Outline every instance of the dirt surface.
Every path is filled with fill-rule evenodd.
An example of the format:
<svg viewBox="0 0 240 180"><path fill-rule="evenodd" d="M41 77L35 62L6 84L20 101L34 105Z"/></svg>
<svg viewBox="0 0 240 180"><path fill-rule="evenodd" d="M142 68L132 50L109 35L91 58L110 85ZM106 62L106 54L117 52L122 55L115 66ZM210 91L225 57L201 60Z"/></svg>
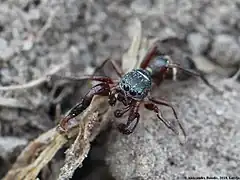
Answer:
<svg viewBox="0 0 240 180"><path fill-rule="evenodd" d="M188 141L181 147L177 138L157 120L153 113L142 111L142 118L135 132L129 136L125 136L114 130L101 135L94 144L89 156L85 161L83 168L77 171L72 179L176 179L185 176L240 176L240 170L239 163L240 135L238 131L240 127L239 113L239 85L236 80L225 80L237 71L240 64L240 0L211 0L197 1L183 0L179 1L171 0L166 1L158 0L112 1L108 0L96 1L79 1L75 0L61 1L49 1L41 0L23 1L1 1L0 8L0 142L0 178L4 175L28 141L51 128L57 123L59 106L63 113L78 102L89 87L82 83L75 84L63 81L49 81L47 74L58 74L79 76L92 73L97 65L110 55L115 61L120 61L123 53L129 46L131 38L127 33L134 34L134 28L130 22L133 17L139 17L143 24L143 32L146 37L156 37L162 40L178 39L178 41L167 41L161 50L172 56L174 60L189 68L187 61L182 60L187 56L191 56L199 69L207 73L210 81L224 91L223 95L218 95L204 85L201 80L192 80L170 84L154 91L154 96L165 97L175 105L180 118L183 122L188 134ZM40 179L56 179L64 157L63 152L59 152L51 163L39 175ZM171 111L166 109L165 116L171 119L173 117ZM106 68L105 73L111 75L111 71Z"/></svg>
<svg viewBox="0 0 240 180"><path fill-rule="evenodd" d="M222 95L217 95L199 82L187 86L179 85L178 89L174 90L169 97L178 110L179 117L184 123L188 136L186 143L182 146L177 137L158 120L154 114L147 111L142 111L142 120L135 133L128 137L121 137L120 133L114 132L111 134L108 146L107 160L110 165L112 171L117 179L184 179L184 177L214 177L226 176L239 177L240 170L239 167L239 141L240 135L238 131L239 124L239 94L238 90L240 87L238 83L234 83L235 88L232 88L229 81L225 82L217 83L226 92ZM164 113L167 118L173 119L172 111L164 109ZM214 78L215 82L220 81L219 78ZM175 87L168 87L168 91L173 88ZM167 89L163 91L167 95ZM153 93L157 96L157 92Z"/></svg>

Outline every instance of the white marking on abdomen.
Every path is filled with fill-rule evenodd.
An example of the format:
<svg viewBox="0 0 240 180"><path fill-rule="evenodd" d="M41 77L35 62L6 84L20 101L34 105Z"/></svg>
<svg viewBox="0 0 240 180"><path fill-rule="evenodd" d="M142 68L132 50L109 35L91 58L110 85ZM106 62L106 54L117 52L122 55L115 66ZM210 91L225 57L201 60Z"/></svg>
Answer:
<svg viewBox="0 0 240 180"><path fill-rule="evenodd" d="M173 80L176 81L177 77L177 69L176 68L172 68L173 72Z"/></svg>

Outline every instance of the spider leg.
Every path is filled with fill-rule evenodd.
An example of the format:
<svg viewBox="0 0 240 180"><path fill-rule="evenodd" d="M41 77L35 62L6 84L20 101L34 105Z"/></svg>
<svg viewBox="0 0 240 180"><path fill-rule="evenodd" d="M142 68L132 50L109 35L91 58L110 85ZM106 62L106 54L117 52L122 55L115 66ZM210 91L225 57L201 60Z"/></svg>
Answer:
<svg viewBox="0 0 240 180"><path fill-rule="evenodd" d="M74 106L67 114L62 120L61 118L60 124L59 124L62 131L66 131L67 129L67 125L70 120L78 115L84 111L90 104L95 94L96 95L105 96L109 96L111 92L110 90L110 86L106 83L100 83L100 84L93 86L90 90L84 97L81 102Z"/></svg>
<svg viewBox="0 0 240 180"><path fill-rule="evenodd" d="M173 126L172 126L171 122L166 119L163 117L161 112L157 106L153 103L145 103L144 105L146 109L150 110L155 112L158 118L163 122L165 126L172 130L176 135L179 135L179 133L177 129Z"/></svg>
<svg viewBox="0 0 240 180"><path fill-rule="evenodd" d="M118 64L114 61L110 60L110 62L112 66L120 78L121 77L125 74L124 73L123 71Z"/></svg>
<svg viewBox="0 0 240 180"><path fill-rule="evenodd" d="M188 74L196 77L200 77L203 82L209 87L215 91L219 93L220 93L220 90L219 90L208 81L202 72L198 70L197 72L196 72L183 68L177 64L171 64L170 63L169 68L173 69L175 68L179 69Z"/></svg>
<svg viewBox="0 0 240 180"><path fill-rule="evenodd" d="M116 102L117 102L117 98L115 96L117 92L113 90L111 91L110 92L108 101L110 105L111 106L115 106Z"/></svg>
<svg viewBox="0 0 240 180"><path fill-rule="evenodd" d="M176 112L174 108L170 103L166 101L161 99L157 99L150 97L149 96L149 100L154 103L157 104L169 107L171 108L174 115L180 128L183 133L183 134L186 138L186 133L184 128L180 121L179 120Z"/></svg>
<svg viewBox="0 0 240 180"><path fill-rule="evenodd" d="M63 79L73 81L91 80L96 81L104 82L106 83L113 84L118 80L113 80L112 78L104 76L87 75L85 75L81 77L65 76L57 75L53 74L55 75L49 75L49 78L54 79L52 80L59 79ZM114 69L120 78L124 74L120 67L116 64L116 62L109 60L111 59L106 59L100 66L96 68L94 74L101 68L106 64L106 62L110 61L111 64Z"/></svg>
<svg viewBox="0 0 240 180"><path fill-rule="evenodd" d="M123 92L119 91L118 93L117 100L123 103L125 107L126 106L127 106L131 104L132 103L132 99L127 97L125 93L126 92Z"/></svg>
<svg viewBox="0 0 240 180"><path fill-rule="evenodd" d="M129 104L127 107L126 105L126 107L122 109L118 109L114 111L114 116L118 118L122 117L125 113L129 111L131 107Z"/></svg>
<svg viewBox="0 0 240 180"><path fill-rule="evenodd" d="M73 81L78 81L89 80L98 81L110 84L114 84L115 82L112 78L103 76L99 76L85 75L81 77L66 76L56 75L52 75L51 78L59 79L63 79Z"/></svg>
<svg viewBox="0 0 240 180"><path fill-rule="evenodd" d="M135 103L135 104L131 106L131 108L128 119L126 124L121 123L121 124L118 125L118 130L122 133L128 135L132 133L136 127L138 123L140 118L140 114L138 112L140 103ZM132 123L135 119L135 122L132 126Z"/></svg>
<svg viewBox="0 0 240 180"><path fill-rule="evenodd" d="M124 73L118 64L114 61L113 61L109 58L107 58L107 59L103 61L103 62L100 66L95 69L95 71L94 75L99 69L103 68L106 63L110 61L111 64L115 71L119 77L123 77L122 76Z"/></svg>
<svg viewBox="0 0 240 180"><path fill-rule="evenodd" d="M152 47L150 47L150 48L145 56L142 61L140 65L140 68L145 69L147 68L150 62L153 58L154 57L156 56L158 52L158 48L157 43L154 43Z"/></svg>
<svg viewBox="0 0 240 180"><path fill-rule="evenodd" d="M172 105L168 102L162 99L158 99L151 97L147 98L152 102L160 105L166 106L171 108L176 119L178 119L177 113L176 112L173 106L174 105Z"/></svg>

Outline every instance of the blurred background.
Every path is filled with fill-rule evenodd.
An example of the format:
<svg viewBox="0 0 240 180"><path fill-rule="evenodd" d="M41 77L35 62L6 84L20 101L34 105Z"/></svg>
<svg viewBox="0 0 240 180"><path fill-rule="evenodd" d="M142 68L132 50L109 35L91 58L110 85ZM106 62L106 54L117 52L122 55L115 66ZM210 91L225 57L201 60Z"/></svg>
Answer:
<svg viewBox="0 0 240 180"><path fill-rule="evenodd" d="M63 114L80 100L90 87L83 83L55 82L47 81L46 74L56 74L80 76L93 73L95 68L108 57L120 63L123 53L129 48L132 37L136 30L132 21L136 16L141 20L143 28L143 35L148 38L159 38L162 42L161 47L163 52L171 55L172 59L183 66L191 69L196 67L205 73L210 82L223 91L222 95L215 93L200 80L195 78L185 77L176 82L169 82L153 92L155 96L167 98L174 105L185 126L188 136L186 145L180 146L177 137L157 120L154 113L147 112L143 114L135 133L127 137L114 130L100 135L94 143L88 158L84 162L83 167L75 172L73 179L127 179L180 179L191 176L217 176L240 176L240 114L240 102L238 78L236 74L239 68L240 62L240 0L203 0L199 1L183 0L120 0L116 1L106 0L97 1L91 0L31 0L7 1L1 0L0 5L0 179L4 176L28 142L58 124L57 113L60 109ZM56 179L64 160L64 148L42 171L39 175L39 179ZM164 109L167 118L173 118L170 110ZM111 76L112 72L105 68L102 73ZM193 61L186 60L189 55Z"/></svg>

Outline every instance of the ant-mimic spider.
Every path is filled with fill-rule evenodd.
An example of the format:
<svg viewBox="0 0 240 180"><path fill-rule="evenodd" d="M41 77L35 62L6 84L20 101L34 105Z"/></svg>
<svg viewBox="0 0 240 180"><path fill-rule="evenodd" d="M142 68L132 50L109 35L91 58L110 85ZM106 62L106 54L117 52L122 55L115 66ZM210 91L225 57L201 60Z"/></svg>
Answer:
<svg viewBox="0 0 240 180"><path fill-rule="evenodd" d="M150 96L150 93L154 83L158 85L163 81L170 72L175 74L179 70L191 75L200 77L204 82L207 85L212 89L217 90L214 86L212 86L202 74L198 72L194 72L186 69L175 63L173 63L169 56L163 55L160 54L156 42L148 51L142 61L139 68L131 71L125 74L117 64L113 61L109 60L116 72L120 78L120 80L116 80L109 77L101 76L86 76L79 78L70 77L67 79L78 80L88 80L99 81L100 83L92 87L89 91L84 97L81 102L74 106L62 120L61 119L60 126L64 132L66 130L66 126L69 121L84 111L90 104L92 100L95 95L104 96L108 96L108 101L111 106L115 105L118 100L126 107L114 111L114 115L118 118L122 117L125 113L130 112L126 123L121 123L118 125L118 129L121 133L126 134L131 134L136 127L139 121L140 117L139 111L141 104L147 109L154 112L161 121L170 129L176 134L179 134L178 130L174 127L170 121L164 118L158 106L158 105L162 105L171 108L173 113L182 132L185 137L186 133L182 125L179 120L176 112L173 106L168 102L162 99L158 99Z"/></svg>

